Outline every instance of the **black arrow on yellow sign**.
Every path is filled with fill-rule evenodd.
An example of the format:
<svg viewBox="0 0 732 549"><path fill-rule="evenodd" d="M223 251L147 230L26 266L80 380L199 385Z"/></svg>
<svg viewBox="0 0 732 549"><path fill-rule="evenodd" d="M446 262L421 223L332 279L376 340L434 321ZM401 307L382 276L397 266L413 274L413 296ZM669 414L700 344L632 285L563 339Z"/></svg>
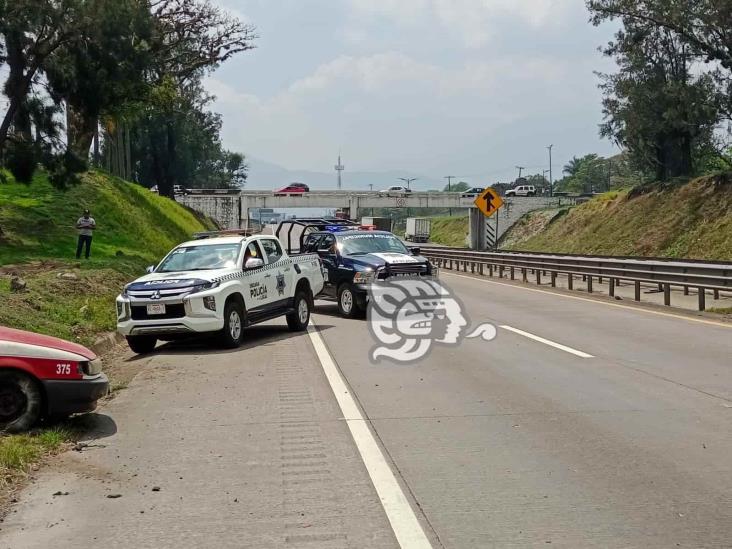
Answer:
<svg viewBox="0 0 732 549"><path fill-rule="evenodd" d="M474 202L475 205L485 216L490 217L504 204L503 200L493 188L487 188Z"/></svg>

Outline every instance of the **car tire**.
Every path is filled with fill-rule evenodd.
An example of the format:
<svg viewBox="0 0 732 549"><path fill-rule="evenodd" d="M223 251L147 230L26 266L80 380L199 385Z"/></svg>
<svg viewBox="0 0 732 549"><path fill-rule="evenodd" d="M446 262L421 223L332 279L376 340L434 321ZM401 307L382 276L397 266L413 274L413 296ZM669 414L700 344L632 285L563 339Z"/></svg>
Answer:
<svg viewBox="0 0 732 549"><path fill-rule="evenodd" d="M307 328L310 320L311 310L311 305L312 301L309 294L304 291L298 291L294 298L294 311L286 315L286 318L288 326L291 331L305 331Z"/></svg>
<svg viewBox="0 0 732 549"><path fill-rule="evenodd" d="M152 353L154 351L157 344L157 338L153 336L128 336L126 337L129 348L135 353L143 355Z"/></svg>
<svg viewBox="0 0 732 549"><path fill-rule="evenodd" d="M361 316L362 310L357 301L353 287L350 283L343 283L338 289L337 296L338 310L340 315L346 318L356 318Z"/></svg>
<svg viewBox="0 0 732 549"><path fill-rule="evenodd" d="M244 312L242 306L238 303L234 301L230 301L226 303L224 311L224 326L220 334L221 344L226 348L233 349L238 348L241 344L243 339L244 321Z"/></svg>
<svg viewBox="0 0 732 549"><path fill-rule="evenodd" d="M37 382L29 376L19 372L2 372L0 376L0 432L15 433L28 430L35 425L42 415L43 403L43 398L41 390Z"/></svg>
<svg viewBox="0 0 732 549"><path fill-rule="evenodd" d="M534 197L535 195L536 194L532 192L528 192L530 193L527 193L527 197Z"/></svg>

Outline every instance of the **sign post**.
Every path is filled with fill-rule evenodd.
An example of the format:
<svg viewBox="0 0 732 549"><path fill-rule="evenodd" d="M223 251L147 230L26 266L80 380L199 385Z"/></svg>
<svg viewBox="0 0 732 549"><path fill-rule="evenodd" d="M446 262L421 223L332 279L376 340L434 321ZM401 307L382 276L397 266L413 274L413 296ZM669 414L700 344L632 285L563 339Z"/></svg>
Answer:
<svg viewBox="0 0 732 549"><path fill-rule="evenodd" d="M483 214L487 218L493 216L504 204L503 200L494 189L488 187L481 195L475 199L474 204ZM498 217L496 214L496 223L494 229L486 218L485 220L486 238L486 248L493 249L497 246L498 236Z"/></svg>

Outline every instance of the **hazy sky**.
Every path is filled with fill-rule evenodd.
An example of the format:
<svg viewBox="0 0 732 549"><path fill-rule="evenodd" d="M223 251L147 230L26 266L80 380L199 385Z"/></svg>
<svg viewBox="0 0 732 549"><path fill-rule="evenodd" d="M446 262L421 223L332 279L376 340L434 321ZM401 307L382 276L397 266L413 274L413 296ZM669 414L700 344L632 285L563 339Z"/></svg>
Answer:
<svg viewBox="0 0 732 549"><path fill-rule="evenodd" d="M612 155L618 150L598 136L601 108L595 70L612 70L613 66L596 49L611 38L611 29L591 27L583 0L218 0L222 6L257 26L257 48L228 62L207 81L207 88L219 98L213 108L223 114L225 146L287 168L331 172L340 148L348 171L405 170L434 177L452 175L486 183L516 178L515 165L527 166L527 173L539 173L548 167L547 145L554 143L554 176L559 178L562 166L571 156L595 152Z"/></svg>

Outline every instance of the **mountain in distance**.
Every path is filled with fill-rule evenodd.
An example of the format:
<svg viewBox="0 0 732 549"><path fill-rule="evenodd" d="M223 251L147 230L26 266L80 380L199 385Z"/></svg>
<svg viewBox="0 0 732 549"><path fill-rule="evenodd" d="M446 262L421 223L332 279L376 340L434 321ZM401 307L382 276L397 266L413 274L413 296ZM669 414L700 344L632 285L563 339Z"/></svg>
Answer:
<svg viewBox="0 0 732 549"><path fill-rule="evenodd" d="M254 158L248 156L247 161L249 168L245 190L271 190L279 188L293 182L299 182L307 184L312 190L337 190L337 175L334 169L330 172L318 172L302 170L291 170L275 164ZM438 178L432 178L404 171L366 172L350 172L346 170L342 174L343 190L369 190L369 184L373 184L373 190L382 190L394 185L403 185L399 178L418 178L410 185L414 191L441 190L446 183Z"/></svg>

